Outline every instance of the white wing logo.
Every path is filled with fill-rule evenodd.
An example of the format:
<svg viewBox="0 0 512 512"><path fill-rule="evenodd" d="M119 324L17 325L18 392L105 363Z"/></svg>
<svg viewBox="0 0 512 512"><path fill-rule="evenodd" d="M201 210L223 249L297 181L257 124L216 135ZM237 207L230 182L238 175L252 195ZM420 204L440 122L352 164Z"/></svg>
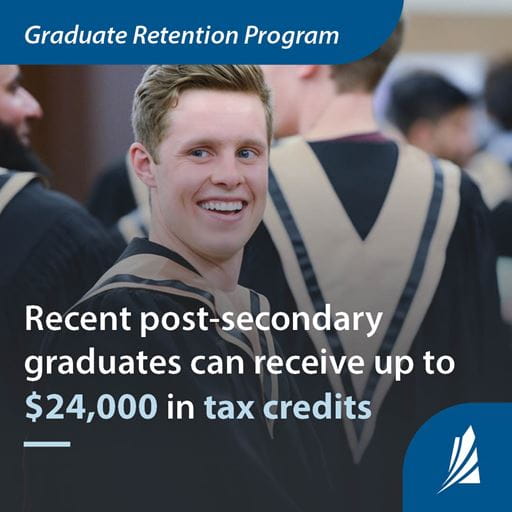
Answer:
<svg viewBox="0 0 512 512"><path fill-rule="evenodd" d="M470 425L462 437L455 438L447 477L437 494L439 494L455 484L480 484L480 476L478 462L478 457L475 434L472 427Z"/></svg>

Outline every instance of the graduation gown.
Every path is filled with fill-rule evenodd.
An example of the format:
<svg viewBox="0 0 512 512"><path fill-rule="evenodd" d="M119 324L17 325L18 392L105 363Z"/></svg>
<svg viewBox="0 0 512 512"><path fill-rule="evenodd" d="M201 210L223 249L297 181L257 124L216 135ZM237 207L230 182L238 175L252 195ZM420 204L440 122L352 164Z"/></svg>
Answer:
<svg viewBox="0 0 512 512"><path fill-rule="evenodd" d="M128 154L123 161L105 171L98 179L94 186L87 204L89 211L103 223L108 229L112 242L119 254L123 252L129 242L135 237L144 238L148 237L150 220L149 194L146 186L137 178Z"/></svg>
<svg viewBox="0 0 512 512"><path fill-rule="evenodd" d="M293 420L270 422L260 413L262 400L271 398L290 399L297 396L288 378L267 375L259 376L250 370L254 354L272 354L279 350L269 333L226 331L212 325L205 331L200 329L168 331L158 328L141 339L135 322L132 332L63 332L46 340L44 353L80 355L94 347L97 354L120 356L144 351L147 356L180 357L181 371L177 374L66 376L51 375L43 384L44 393L60 393L68 397L77 392L85 394L90 404L102 393L143 395L149 393L157 397L160 409L153 420L122 420L117 416L108 421L86 422L69 420L36 424L30 439L71 440L71 449L26 449L26 511L37 512L51 510L55 512L165 510L274 511L325 510L331 502L329 477L317 438L310 424ZM118 262L72 310L82 312L120 311L125 307L137 319L141 312L172 313L181 316L205 308L217 318L223 310L247 310L255 312L266 307L266 299L240 286L231 294L212 289L187 261L168 249L144 239L134 239ZM201 405L208 395L217 400L254 401L254 420L208 420ZM246 363L244 374L196 375L190 368L190 362L196 355L215 356L240 355ZM168 419L166 403L170 392L176 400L191 400L195 405L195 418Z"/></svg>
<svg viewBox="0 0 512 512"><path fill-rule="evenodd" d="M96 179L91 192L87 200L87 210L102 223L105 227L109 228L115 225L119 218L127 214L137 207L137 203L125 158L108 168Z"/></svg>
<svg viewBox="0 0 512 512"><path fill-rule="evenodd" d="M348 375L304 376L299 380L302 393L314 400L328 388L372 403L372 417L365 421L318 421L316 427L327 451L333 480L344 484L341 498L350 511L393 511L401 509L401 467L406 448L416 430L433 414L455 403L479 400L501 400L509 396L509 348L503 338L495 271L495 256L488 226L488 213L476 186L454 166L430 159L426 154L408 146L399 146L376 133L308 144L300 138L289 139L272 150L271 157L270 194L264 221L248 245L241 273L241 283L267 295L273 310L314 312L331 302L334 311L384 311L383 323L373 341L356 332L285 332L278 338L286 355L319 353L322 348L334 355L362 354L369 368L362 377ZM373 371L373 359L376 354L383 356L409 354L417 369L398 383ZM450 375L425 375L422 357L427 350L436 356L448 354L456 360L456 371Z"/></svg>
<svg viewBox="0 0 512 512"><path fill-rule="evenodd" d="M2 436L0 442L0 477L1 485L0 502L2 510L20 510L22 487L21 460L24 431L23 419L24 415L25 375L23 361L28 354L39 353L42 336L40 332L25 332L25 305L38 304L46 310L64 311L78 299L97 279L112 262L114 256L107 236L96 221L74 201L58 193L46 189L35 174L23 172L10 172L0 170L0 236L2 240L2 252L0 270L0 338L1 342L0 375L0 403L2 418Z"/></svg>

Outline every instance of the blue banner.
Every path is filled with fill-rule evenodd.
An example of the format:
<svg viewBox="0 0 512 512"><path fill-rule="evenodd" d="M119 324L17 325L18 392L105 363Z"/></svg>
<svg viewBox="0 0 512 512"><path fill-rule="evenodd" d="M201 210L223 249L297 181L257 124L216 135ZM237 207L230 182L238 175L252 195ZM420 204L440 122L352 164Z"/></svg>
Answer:
<svg viewBox="0 0 512 512"><path fill-rule="evenodd" d="M473 512L485 510L510 510L512 506L511 491L512 435L512 403L504 404L470 404L453 407L438 414L429 420L418 432L409 446L404 465L403 498L403 512L452 512L456 511Z"/></svg>
<svg viewBox="0 0 512 512"><path fill-rule="evenodd" d="M29 0L20 7L14 4L4 7L0 23L0 64L105 64L198 63L284 64L299 63L337 64L360 59L378 48L391 33L401 15L404 0L358 0L301 2L260 0L252 4L223 1L212 2L203 0L174 3L151 0L143 2L126 1L121 4L92 0L85 3L77 3L37 2Z"/></svg>

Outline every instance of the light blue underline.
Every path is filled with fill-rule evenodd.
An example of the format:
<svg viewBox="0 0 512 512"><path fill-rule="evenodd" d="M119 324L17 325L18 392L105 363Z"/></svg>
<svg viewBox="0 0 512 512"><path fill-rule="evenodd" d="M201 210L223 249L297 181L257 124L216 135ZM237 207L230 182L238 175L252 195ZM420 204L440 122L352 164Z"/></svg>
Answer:
<svg viewBox="0 0 512 512"><path fill-rule="evenodd" d="M22 445L26 448L34 448L38 447L51 448L66 448L71 446L71 441L25 441Z"/></svg>

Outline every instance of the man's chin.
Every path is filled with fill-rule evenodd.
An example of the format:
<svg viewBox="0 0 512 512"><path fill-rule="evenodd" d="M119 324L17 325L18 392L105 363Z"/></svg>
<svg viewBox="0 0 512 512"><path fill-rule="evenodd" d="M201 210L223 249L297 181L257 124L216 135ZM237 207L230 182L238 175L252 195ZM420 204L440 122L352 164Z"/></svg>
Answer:
<svg viewBox="0 0 512 512"><path fill-rule="evenodd" d="M204 246L199 249L197 253L207 260L212 261L219 263L230 261L239 256L243 255L243 246L238 245L224 244L217 243L208 246Z"/></svg>

